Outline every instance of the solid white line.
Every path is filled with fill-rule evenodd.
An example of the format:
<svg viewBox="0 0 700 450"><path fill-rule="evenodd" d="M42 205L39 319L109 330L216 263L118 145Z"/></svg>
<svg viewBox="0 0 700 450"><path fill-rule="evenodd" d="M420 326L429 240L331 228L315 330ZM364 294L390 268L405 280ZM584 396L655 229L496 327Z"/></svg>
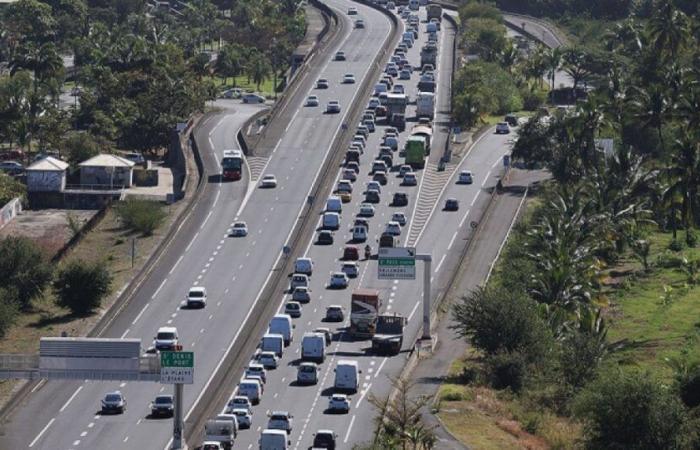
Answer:
<svg viewBox="0 0 700 450"><path fill-rule="evenodd" d="M205 219L200 227L200 230L203 229L209 219L213 213L213 209L212 211L209 211L209 212Z"/></svg>
<svg viewBox="0 0 700 450"><path fill-rule="evenodd" d="M388 359L388 357L384 357L386 358L383 358L382 362L379 366L376 372L375 373L374 377L376 378L379 374L384 366Z"/></svg>
<svg viewBox="0 0 700 450"><path fill-rule="evenodd" d="M47 430L54 422L56 418L52 418L47 424L39 433L34 439L28 446L29 448L33 447L36 443Z"/></svg>
<svg viewBox="0 0 700 450"><path fill-rule="evenodd" d="M352 417L349 425L344 439L344 443L347 443L349 439L353 424L354 424L355 418L357 416L353 415Z"/></svg>
<svg viewBox="0 0 700 450"><path fill-rule="evenodd" d="M126 329L122 335L121 335L120 339L124 339L127 334L129 333L130 329Z"/></svg>
<svg viewBox="0 0 700 450"><path fill-rule="evenodd" d="M161 283L157 289L154 293L151 298L154 299L158 294L165 284L167 280L167 278L164 278Z"/></svg>
<svg viewBox="0 0 700 450"><path fill-rule="evenodd" d="M189 251L190 248L198 236L199 234L199 230L193 237L189 244L188 245L185 250L185 252Z"/></svg>
<svg viewBox="0 0 700 450"><path fill-rule="evenodd" d="M216 195L215 200L213 203L212 207L214 207L217 203L219 199L221 191L221 190L220 186L219 188Z"/></svg>
<svg viewBox="0 0 700 450"><path fill-rule="evenodd" d="M489 170L486 175L482 183L481 187L483 187L486 183L487 182L489 177L491 173L491 170Z"/></svg>
<svg viewBox="0 0 700 450"><path fill-rule="evenodd" d="M173 266L169 272L169 275L171 275L175 269L177 267L184 257L184 255L181 255L176 262L174 266Z"/></svg>
<svg viewBox="0 0 700 450"><path fill-rule="evenodd" d="M417 301L408 318L409 323L410 322L418 307L422 301L422 300L418 301Z"/></svg>
<svg viewBox="0 0 700 450"><path fill-rule="evenodd" d="M141 317L145 311L148 307L150 303L151 302L147 303L146 303L135 319L133 320L132 325L134 325Z"/></svg>
<svg viewBox="0 0 700 450"><path fill-rule="evenodd" d="M513 218L506 235L503 240L498 250L497 254L491 264L484 283L485 285L489 279L497 261L498 260L503 249L518 218L521 209L527 197L529 186L526 190Z"/></svg>
<svg viewBox="0 0 700 450"><path fill-rule="evenodd" d="M463 217L460 222L459 227L460 228L462 228L464 223L470 212L470 209L468 209L465 213Z"/></svg>
<svg viewBox="0 0 700 450"><path fill-rule="evenodd" d="M434 273L437 273L440 269L446 257L446 255L445 253L442 257L435 270Z"/></svg>
<svg viewBox="0 0 700 450"><path fill-rule="evenodd" d="M63 406L60 408L59 412L63 412L69 405L77 395L83 388L83 386L79 386L76 390Z"/></svg>
<svg viewBox="0 0 700 450"><path fill-rule="evenodd" d="M456 230L452 237L447 248L448 252L450 250L458 234L458 230L457 232ZM461 225L460 226L461 228Z"/></svg>
<svg viewBox="0 0 700 450"><path fill-rule="evenodd" d="M501 162L500 160L496 160L492 166L491 168L493 169Z"/></svg>
<svg viewBox="0 0 700 450"><path fill-rule="evenodd" d="M369 384L365 390L362 393L355 406L356 409L359 409L362 401L371 388L372 384L373 383L369 383Z"/></svg>
<svg viewBox="0 0 700 450"><path fill-rule="evenodd" d="M35 393L33 392L37 391L44 383L45 385L46 379L41 379L37 384L30 392L31 393Z"/></svg>

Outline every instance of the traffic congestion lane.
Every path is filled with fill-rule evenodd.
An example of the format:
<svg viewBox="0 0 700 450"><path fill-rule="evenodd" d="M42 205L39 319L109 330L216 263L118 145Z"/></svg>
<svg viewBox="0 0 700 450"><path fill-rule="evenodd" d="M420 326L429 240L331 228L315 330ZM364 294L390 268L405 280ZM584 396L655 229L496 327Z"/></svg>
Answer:
<svg viewBox="0 0 700 450"><path fill-rule="evenodd" d="M163 323L160 319L163 315L156 313L152 313L158 309L156 308L147 308L138 313L137 318L140 319L136 322L146 323L146 322L150 323L154 328L158 327L153 324L156 323ZM176 298L181 298L190 283L185 282L180 284L185 285L179 287L183 289L174 288L172 294L171 292L167 292L169 299ZM167 320L173 320L173 324L178 324L179 329L181 327L186 331L179 334L183 335L188 335L187 330L193 325L191 316L187 318L181 326L178 321L181 320L176 317ZM145 403L147 402L150 396L148 395L140 395L139 392L130 392L129 397L135 398L140 400ZM143 330L143 334L145 337L146 341L150 340L151 335L152 337L153 329L149 329L147 330ZM101 395L107 388L106 386L102 386L100 390L103 391L98 395L93 397L91 401L98 402ZM275 223L274 230L275 234L279 235L279 221L269 221ZM225 329L231 325L229 317L227 321L221 329ZM306 177L302 174L298 179L308 182L309 178L310 177ZM78 395L74 398L75 404L79 404L77 399L84 397L89 397L87 396ZM165 286L157 288L162 293L166 295ZM56 429L64 430L69 427L63 426L58 426L57 424ZM56 446L56 441L52 439L49 441L52 442L51 446L53 449L55 444ZM198 359L198 373L201 368L199 367L199 363L201 363L203 359ZM155 314L158 319L152 320L151 314ZM360 59L356 64L359 66L363 66ZM363 51L369 51L366 45L363 47ZM215 239L219 239L218 238L217 233L213 233L212 236L217 236ZM177 312L173 312L169 314L172 318L172 314L177 314ZM385 28L385 35L388 29L388 25ZM168 306L173 306L173 302L171 299L170 302L171 304ZM254 294L247 297L250 298L254 298ZM134 330L129 330L136 334L138 332ZM216 354L210 359L216 359ZM130 389L130 387L124 386L124 389ZM317 134L325 135L325 133L318 133L317 129ZM99 433L94 433L91 435L99 435ZM215 292L215 296L218 296L219 293ZM281 245L276 248L277 252ZM134 388L138 391L141 389L139 388ZM197 327L201 323L196 323ZM125 440L130 436L125 436ZM368 64L364 64L365 68ZM303 190L295 190L299 192ZM242 291L238 291L239 295ZM132 411L130 407L128 411ZM290 189L291 191L296 189ZM175 276L174 278L180 278ZM284 204L283 200L281 203ZM203 264L206 266L207 263ZM380 29L382 27L377 27ZM283 157L279 159L284 159ZM214 291L216 288L214 286ZM212 344L217 344L216 342ZM140 407L136 409L141 409ZM203 362L206 364L206 361ZM320 167L320 160L319 165ZM327 145L324 146L327 147ZM179 316L182 317L182 315ZM70 440L70 438L67 439Z"/></svg>

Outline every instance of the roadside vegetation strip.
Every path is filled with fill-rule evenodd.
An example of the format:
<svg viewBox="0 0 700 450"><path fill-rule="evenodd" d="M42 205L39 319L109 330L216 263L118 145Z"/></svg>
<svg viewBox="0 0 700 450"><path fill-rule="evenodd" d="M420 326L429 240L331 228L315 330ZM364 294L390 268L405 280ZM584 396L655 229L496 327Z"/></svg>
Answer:
<svg viewBox="0 0 700 450"><path fill-rule="evenodd" d="M700 128L693 105L698 95L698 74L688 70L699 49L696 35L690 32L699 18L676 8L672 2L658 1L653 11L641 11L633 34L607 33L599 53L579 48L553 52L548 71L552 73L563 67L574 79L573 106L552 113L541 111L521 128L511 156L515 162L546 167L554 180L544 186L522 225L517 226L486 288L465 295L451 310L456 330L475 348L455 384L472 392L484 392L506 406L502 419L549 446L568 447L581 443L588 448L691 448L698 445L698 395L690 395L700 384L700 352L697 345L697 320L700 304L689 300L697 295L698 240L697 235L699 200L696 194L700 171ZM678 62L683 81L676 89L667 83L669 61ZM630 62L618 70L596 66L597 61L614 59L613 54ZM586 81L594 90L576 91L577 79ZM658 101L669 106L649 114L650 106ZM681 37L676 42L665 39L670 28ZM648 45L642 48L632 45L644 36ZM610 141L604 153L596 147ZM478 396L470 405L479 407Z"/></svg>

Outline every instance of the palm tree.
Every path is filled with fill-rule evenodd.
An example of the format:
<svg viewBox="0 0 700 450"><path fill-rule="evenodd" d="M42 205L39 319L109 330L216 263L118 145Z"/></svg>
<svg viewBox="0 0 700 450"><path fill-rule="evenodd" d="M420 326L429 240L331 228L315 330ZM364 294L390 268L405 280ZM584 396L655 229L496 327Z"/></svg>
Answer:
<svg viewBox="0 0 700 450"><path fill-rule="evenodd" d="M700 212L696 209L698 205L698 187L700 183L700 140L696 131L685 128L681 132L680 138L675 141L670 163L663 171L669 182L668 187L664 193L664 198L673 201L673 197L680 198L681 218L686 230L686 239L690 245L692 228L697 221Z"/></svg>
<svg viewBox="0 0 700 450"><path fill-rule="evenodd" d="M562 57L562 52L560 48L550 48L545 54L545 62L547 70L548 77L550 81L552 92L555 88L555 81L556 73L559 69L561 65Z"/></svg>
<svg viewBox="0 0 700 450"><path fill-rule="evenodd" d="M587 66L588 62L588 58L586 54L583 50L576 48L570 48L563 52L563 64L564 70L571 78L573 82L573 89L574 101L577 96L577 88L580 83L588 80L591 74Z"/></svg>
<svg viewBox="0 0 700 450"><path fill-rule="evenodd" d="M519 51L516 47L511 44L509 44L500 52L499 59L501 65L508 73L512 74L513 68L518 61L520 55Z"/></svg>
<svg viewBox="0 0 700 450"><path fill-rule="evenodd" d="M258 92L260 89L260 84L264 82L269 76L272 70L268 59L262 53L255 53L248 62L246 69L248 75L256 84Z"/></svg>
<svg viewBox="0 0 700 450"><path fill-rule="evenodd" d="M672 0L659 0L655 5L654 12L649 23L649 33L652 39L656 54L665 60L675 61L678 54L685 47L689 40L690 36L690 29L688 17L681 11L675 8Z"/></svg>
<svg viewBox="0 0 700 450"><path fill-rule="evenodd" d="M630 103L634 117L638 119L643 125L652 127L656 129L661 150L665 149L665 145L662 131L666 116L669 112L671 106L668 100L666 92L662 86L657 85L653 85L646 89L635 86L631 88L632 96Z"/></svg>

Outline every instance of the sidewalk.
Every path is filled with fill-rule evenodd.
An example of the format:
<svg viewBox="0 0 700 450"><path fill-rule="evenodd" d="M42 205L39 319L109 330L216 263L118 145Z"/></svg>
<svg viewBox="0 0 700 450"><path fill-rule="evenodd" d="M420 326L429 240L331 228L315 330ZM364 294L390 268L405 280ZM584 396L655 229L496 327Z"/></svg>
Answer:
<svg viewBox="0 0 700 450"><path fill-rule="evenodd" d="M459 267L459 273L442 306L447 312L442 315L433 333L437 338L437 343L434 351L428 358L420 359L408 378L415 383L412 396L426 396L434 400L441 384L446 377L453 361L465 353L468 345L465 340L457 337L449 327L452 323L449 313L449 306L456 299L483 283L488 273L490 264L494 260L503 241L520 206L525 189L528 185L545 179L546 175L543 171L526 171L512 168L503 185L503 192L497 195L486 213L479 230L466 257ZM428 427L433 428L437 438L437 442L434 448L438 450L468 449L442 427L441 423L431 411L433 401L423 410L423 419Z"/></svg>

